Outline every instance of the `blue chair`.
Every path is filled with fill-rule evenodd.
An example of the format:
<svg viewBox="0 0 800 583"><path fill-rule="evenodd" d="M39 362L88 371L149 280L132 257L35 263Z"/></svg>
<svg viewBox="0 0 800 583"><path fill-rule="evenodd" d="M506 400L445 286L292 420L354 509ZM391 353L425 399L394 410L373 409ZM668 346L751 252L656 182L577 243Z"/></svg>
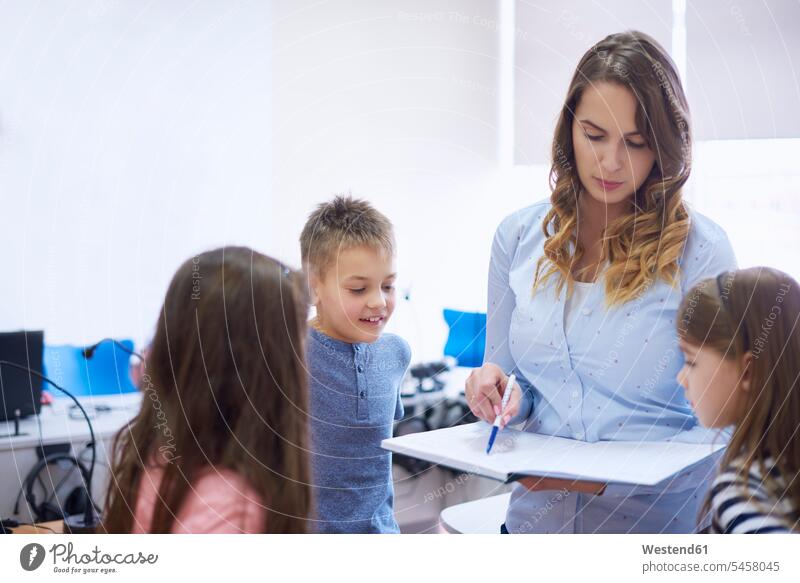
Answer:
<svg viewBox="0 0 800 583"><path fill-rule="evenodd" d="M46 345L44 349L44 374L77 396L120 394L138 391L130 379L129 370L130 355L111 342L105 342L97 346L91 358L86 358L83 352L84 348L70 345ZM133 349L133 343L130 339L121 341L126 348ZM61 395L51 387L50 391L57 397Z"/></svg>
<svg viewBox="0 0 800 583"><path fill-rule="evenodd" d="M445 309L443 313L445 320L449 327L449 335L444 350L444 354L456 358L458 366L469 367L480 367L483 363L486 335L486 313L478 312L467 312Z"/></svg>

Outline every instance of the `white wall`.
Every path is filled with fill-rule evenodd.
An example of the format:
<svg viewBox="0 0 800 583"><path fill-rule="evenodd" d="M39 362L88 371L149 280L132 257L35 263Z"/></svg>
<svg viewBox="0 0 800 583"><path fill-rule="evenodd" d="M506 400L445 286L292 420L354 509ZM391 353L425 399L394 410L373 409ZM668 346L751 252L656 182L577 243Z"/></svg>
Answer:
<svg viewBox="0 0 800 583"><path fill-rule="evenodd" d="M401 302L390 328L408 337L417 359L440 357L446 334L441 308L484 310L489 249L494 228L505 214L548 193L543 178L520 187L503 186L497 165L499 2L482 0L395 3L386 1L166 2L144 4L133 0L71 4L13 1L0 7L0 233L4 275L0 293L0 329L45 328L48 342L86 342L108 335L147 339L169 279L179 262L200 250L225 243L243 243L299 265L298 235L313 205L346 190L370 200L393 220L397 228L401 291L411 289L412 302Z"/></svg>
<svg viewBox="0 0 800 583"><path fill-rule="evenodd" d="M411 342L415 360L439 358L446 336L441 309L485 310L488 256L494 229L504 215L549 195L546 164L507 168L498 163L503 90L500 84L501 0L376 0L174 1L149 3L127 0L76 3L11 0L0 5L0 324L0 330L45 328L48 342L88 342L109 335L148 339L168 282L178 264L196 252L223 244L244 243L298 266L298 235L312 207L344 190L368 199L395 222L399 247L400 291L411 290L411 302L401 301L390 328ZM730 155L700 148L690 198L728 227L742 264L767 263L798 273L794 255L799 213L788 201L774 212L783 228L763 228L756 240L742 238L739 218L753 214L751 207L718 208L738 186L740 200L755 190L796 194L797 178L784 145L774 151L761 148L733 156L745 167L769 169L769 187L755 170L748 179L725 177ZM592 22L591 14L573 15L551 10L570 49L582 53L581 26ZM520 50L537 51L534 32L524 22L524 11L513 34ZM552 125L552 111L542 111L534 127ZM759 156L773 161L781 151L782 168L759 162Z"/></svg>
<svg viewBox="0 0 800 583"><path fill-rule="evenodd" d="M168 281L178 263L196 252L220 244L243 243L299 265L298 235L312 206L344 190L369 199L395 222L398 236L401 291L411 289L411 302L402 302L390 327L410 339L417 359L438 358L446 337L441 308L484 310L490 238L503 215L548 195L545 166L501 170L498 164L498 122L500 19L498 0L388 2L384 1L174 2L143 5L133 0L82 4L52 3L36 5L17 0L3 5L0 26L0 180L3 205L0 228L5 277L0 292L0 328L46 328L48 342L87 342L107 335L130 336L141 342L149 336Z"/></svg>
<svg viewBox="0 0 800 583"><path fill-rule="evenodd" d="M271 205L270 83L270 12L268 3L207 0L145 3L134 0L93 2L33 2L13 0L0 5L0 248L3 278L0 287L0 329L45 328L47 342L86 342L108 335L147 338L151 333L166 286L178 263L199 251L223 243L239 242L264 248L269 238L267 227Z"/></svg>
<svg viewBox="0 0 800 583"><path fill-rule="evenodd" d="M630 29L640 30L652 36L667 49L671 50L672 6L671 0L605 0L601 3L582 0L539 0L532 2L513 0L516 10L514 33L515 39L514 87L515 95L515 158L517 165L544 164L549 162L555 124L562 108L569 84L580 59L589 48L609 34Z"/></svg>
<svg viewBox="0 0 800 583"><path fill-rule="evenodd" d="M274 194L281 203L274 216L271 231L275 252L299 262L297 240L304 220L315 204L345 190L369 200L395 223L398 238L400 289L412 288L411 303L402 302L390 327L410 340L415 359L440 358L446 337L442 307L485 311L486 278L492 234L501 217L522 205L498 186L498 61L499 39L498 2L482 0L397 2L361 0L320 3L294 0L276 3L274 51L275 171ZM546 196L545 181L530 186L522 204Z"/></svg>

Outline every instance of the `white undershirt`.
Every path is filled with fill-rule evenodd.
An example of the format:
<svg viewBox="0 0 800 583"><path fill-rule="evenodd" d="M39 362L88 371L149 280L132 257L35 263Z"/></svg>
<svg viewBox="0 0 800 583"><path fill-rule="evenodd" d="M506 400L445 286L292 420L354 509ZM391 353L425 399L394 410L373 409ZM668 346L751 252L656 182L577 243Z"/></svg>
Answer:
<svg viewBox="0 0 800 583"><path fill-rule="evenodd" d="M574 281L573 293L569 299L565 302L564 317L564 323L565 333L570 330L576 318L579 314L591 290L595 283L591 282L582 282Z"/></svg>

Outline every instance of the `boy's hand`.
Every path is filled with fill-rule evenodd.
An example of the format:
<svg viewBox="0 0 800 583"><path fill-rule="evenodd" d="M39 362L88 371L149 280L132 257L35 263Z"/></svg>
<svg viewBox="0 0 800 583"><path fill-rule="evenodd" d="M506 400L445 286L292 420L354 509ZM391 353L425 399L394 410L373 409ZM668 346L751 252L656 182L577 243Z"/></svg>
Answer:
<svg viewBox="0 0 800 583"><path fill-rule="evenodd" d="M481 367L472 371L467 379L465 391L468 405L475 416L490 423L494 422L495 418L500 412L501 402L508 378L500 367L492 363L486 363ZM512 393L506 406L501 424L501 428L518 413L522 393L519 384L515 382L511 389Z"/></svg>

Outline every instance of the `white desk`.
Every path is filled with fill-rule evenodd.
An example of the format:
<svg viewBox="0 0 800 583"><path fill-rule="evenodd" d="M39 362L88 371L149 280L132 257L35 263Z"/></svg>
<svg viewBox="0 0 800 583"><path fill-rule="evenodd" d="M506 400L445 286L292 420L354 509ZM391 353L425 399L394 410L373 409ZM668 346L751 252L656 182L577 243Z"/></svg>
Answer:
<svg viewBox="0 0 800 583"><path fill-rule="evenodd" d="M427 406L431 406L445 399L466 402L464 392L466 380L473 368L461 367L457 366L448 371L442 373L437 377L444 383L444 387L438 391L421 392L415 390L413 395L406 395L406 392L414 390L416 386L416 380L408 376L404 381L402 392L404 406L413 406L418 405Z"/></svg>
<svg viewBox="0 0 800 583"><path fill-rule="evenodd" d="M412 533L427 532L436 532L440 529L442 513L449 507L469 501L510 491L511 486L483 477L454 471L441 467L434 467L419 475L411 475L396 463L393 467L395 517L402 531ZM466 380L472 369L465 367L456 367L451 370L438 376L446 385L440 391L417 393L402 398L407 414L421 415L426 408L435 406L442 401L466 403L463 391ZM499 532L499 525L504 519L506 509L503 509L501 519L494 532ZM409 390L413 380L407 380L405 391Z"/></svg>
<svg viewBox="0 0 800 583"><path fill-rule="evenodd" d="M92 419L96 442L97 461L92 482L92 491L95 501L102 505L108 477L109 452L114 435L139 411L142 396L139 392L120 395L77 397L91 416L93 405L108 405L111 411L97 413ZM20 436L0 438L0 517L12 517L14 505L26 476L38 460L36 449L40 441L40 429L36 417L32 416L20 421ZM74 419L68 414L73 401L67 398L56 398L52 405L43 406L39 418L41 425L41 443L45 445L72 444L72 454L80 455L91 438L87 424L78 409ZM13 422L0 422L0 436L15 432ZM19 520L29 521L31 517L21 497ZM91 456L87 453L83 456L88 468Z"/></svg>
<svg viewBox="0 0 800 583"><path fill-rule="evenodd" d="M498 495L448 507L441 512L441 524L447 532L455 534L500 534L500 527L504 522L511 495L510 493Z"/></svg>

